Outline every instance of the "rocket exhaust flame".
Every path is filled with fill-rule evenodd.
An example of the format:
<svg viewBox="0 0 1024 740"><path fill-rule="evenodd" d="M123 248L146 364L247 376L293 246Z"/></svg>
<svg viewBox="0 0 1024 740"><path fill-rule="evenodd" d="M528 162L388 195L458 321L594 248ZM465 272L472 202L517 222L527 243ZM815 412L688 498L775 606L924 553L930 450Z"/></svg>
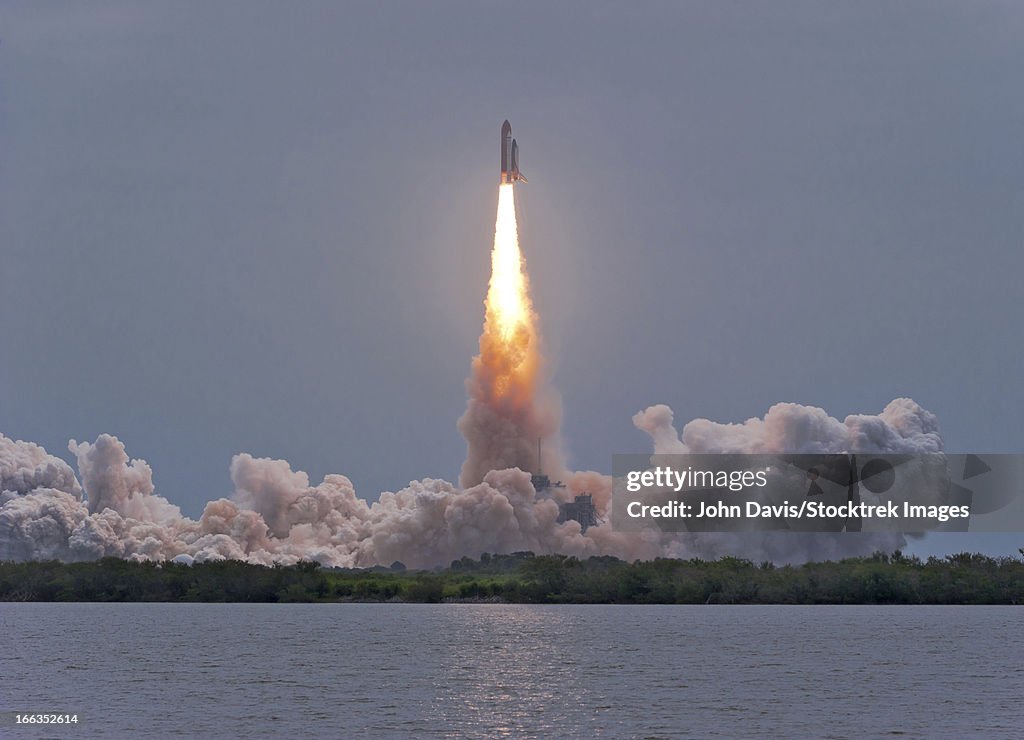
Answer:
<svg viewBox="0 0 1024 740"><path fill-rule="evenodd" d="M530 399L538 358L534 313L528 291L528 281L518 239L513 187L510 183L499 187L499 199L492 256L492 272L486 302L485 326L480 342L481 362L493 381L488 388L494 399L508 399L513 405Z"/></svg>
<svg viewBox="0 0 1024 740"><path fill-rule="evenodd" d="M467 439L469 451L459 480L463 486L476 485L490 471L514 467L535 472L536 460L534 454L537 439L552 437L557 431L560 415L558 400L543 381L544 365L536 316L529 294L529 282L519 244L513 183L502 183L499 187L498 206L492 255L492 272L485 304L485 321L479 344L481 353L473 360L471 375L467 382L469 397L467 410L459 422L459 429ZM550 459L558 459L557 445L547 444L545 449Z"/></svg>

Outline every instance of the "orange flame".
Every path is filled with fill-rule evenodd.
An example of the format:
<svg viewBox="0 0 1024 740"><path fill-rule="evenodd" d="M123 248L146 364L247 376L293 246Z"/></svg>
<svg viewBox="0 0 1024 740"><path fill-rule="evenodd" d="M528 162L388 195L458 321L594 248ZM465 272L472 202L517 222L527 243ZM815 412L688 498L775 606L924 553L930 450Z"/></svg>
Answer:
<svg viewBox="0 0 1024 740"><path fill-rule="evenodd" d="M535 316L529 295L528 281L519 245L513 189L513 184L501 184L499 190L499 198L492 258L492 272L487 296L484 329L480 339L480 361L485 377L484 390L491 400L515 409L520 409L532 402L540 358Z"/></svg>
<svg viewBox="0 0 1024 740"><path fill-rule="evenodd" d="M485 305L485 319L480 341L480 354L473 358L471 372L466 381L468 400L466 411L459 420L458 427L468 442L467 456L460 474L460 485L465 488L481 483L490 471L513 468L538 473L537 441L547 440L545 470L563 470L557 436L560 417L560 403L548 384L541 348L539 325L529 294L529 282L519 245L513 183L500 185L490 281Z"/></svg>

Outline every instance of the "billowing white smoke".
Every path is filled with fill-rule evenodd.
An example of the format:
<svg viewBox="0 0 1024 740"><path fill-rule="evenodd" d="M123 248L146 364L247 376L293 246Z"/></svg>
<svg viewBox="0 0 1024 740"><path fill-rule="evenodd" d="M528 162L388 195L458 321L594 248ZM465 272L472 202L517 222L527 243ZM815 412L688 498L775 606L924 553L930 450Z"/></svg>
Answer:
<svg viewBox="0 0 1024 740"><path fill-rule="evenodd" d="M124 516L146 521L160 522L173 521L181 517L180 509L161 497L153 495L152 468L143 460L130 460L122 443L115 437L108 434L101 434L94 443L70 441L68 447L71 452L76 455L78 467L88 499L88 509L91 514L111 509Z"/></svg>
<svg viewBox="0 0 1024 740"><path fill-rule="evenodd" d="M177 507L154 493L151 468L143 461L130 459L118 438L102 434L93 444L72 442L87 501L81 499L82 488L68 464L32 444L0 438L0 560L48 559L79 560L108 556L156 560L183 557L199 561L230 558L268 564L314 560L326 565L363 567L400 561L411 567L435 567L464 556L524 550L582 556L609 554L624 558L741 556L759 560L794 562L894 549L904 543L896 534L682 534L617 532L605 524L581 533L578 523L557 524L558 503L533 491L529 474L516 468L488 472L480 483L460 489L442 480L418 480L399 492L386 492L372 505L357 497L348 477L330 474L317 485L283 461L236 455L231 464L232 497L209 501L198 521L183 517ZM804 453L861 452L884 453L936 452L942 449L935 417L908 399L897 399L877 416L851 416L842 422L813 407L779 403L762 418L730 426L697 419L676 433L670 408L656 405L634 416L634 423L653 437L655 453L775 452ZM591 492L600 517L607 521L611 504L611 478L595 472L569 473L564 496Z"/></svg>
<svg viewBox="0 0 1024 740"><path fill-rule="evenodd" d="M771 407L763 419L753 418L741 424L722 424L703 419L694 420L687 424L680 435L673 425L673 411L666 405L651 406L633 417L634 425L652 436L655 454L733 454L826 454L849 453L884 454L921 454L942 452L942 444L936 417L908 398L898 398L889 403L880 415L850 415L842 422L828 415L823 409L790 403L780 403Z"/></svg>
<svg viewBox="0 0 1024 740"><path fill-rule="evenodd" d="M545 384L536 389L530 403L518 408L504 408L492 398L488 398L486 385L489 380L485 369L477 357L466 385L469 396L466 410L458 422L458 428L467 442L467 456L460 474L460 485L469 486L481 482L489 471L514 467L536 473L544 473L556 479L565 474L560 438L558 432L561 420L561 403L558 394L548 386L541 375L540 382ZM542 460L538 460L538 441L542 442Z"/></svg>
<svg viewBox="0 0 1024 740"><path fill-rule="evenodd" d="M8 491L23 494L41 488L50 488L68 493L77 498L81 497L82 489L72 468L64 461L47 453L42 447L33 443L11 440L0 433L0 492Z"/></svg>
<svg viewBox="0 0 1024 740"><path fill-rule="evenodd" d="M828 415L823 409L790 403L780 403L770 408L763 419L753 418L739 424L722 424L703 419L694 420L685 425L681 435L674 426L672 409L664 405L652 406L632 417L636 427L651 435L655 454L827 454L854 453L879 454L924 454L941 452L943 448L936 417L909 398L898 398L889 403L880 415L850 415L843 422ZM774 532L734 534L736 533L679 533L666 546L673 557L716 557L734 555L777 562L804 562L810 560L840 558L879 551L890 552L907 544L902 534L872 532L850 533Z"/></svg>

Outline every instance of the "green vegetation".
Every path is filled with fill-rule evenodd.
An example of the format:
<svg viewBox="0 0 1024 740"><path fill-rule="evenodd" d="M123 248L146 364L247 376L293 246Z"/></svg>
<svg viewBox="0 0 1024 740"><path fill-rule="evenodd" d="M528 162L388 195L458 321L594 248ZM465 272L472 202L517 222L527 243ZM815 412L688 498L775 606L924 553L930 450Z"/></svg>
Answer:
<svg viewBox="0 0 1024 740"><path fill-rule="evenodd" d="M171 563L132 562L111 558L85 563L36 562L0 564L0 601L183 601L187 602L490 601L531 603L694 604L1024 604L1024 560L965 553L926 561L895 554L782 567L729 557L714 561L661 559L630 564L611 557L594 557L583 561L565 556L536 556L529 552L457 560L444 572L409 571L399 562L388 568L327 570L311 562L288 567L264 567L236 561L211 562L190 566Z"/></svg>

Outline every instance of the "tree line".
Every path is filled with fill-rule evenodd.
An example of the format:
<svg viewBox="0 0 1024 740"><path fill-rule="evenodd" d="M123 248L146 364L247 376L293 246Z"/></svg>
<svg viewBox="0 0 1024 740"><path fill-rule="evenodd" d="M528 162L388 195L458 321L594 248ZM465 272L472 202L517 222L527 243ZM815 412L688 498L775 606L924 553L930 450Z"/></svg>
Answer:
<svg viewBox="0 0 1024 740"><path fill-rule="evenodd" d="M524 552L507 555L482 555L480 559L461 558L442 571L408 571L401 563L368 569L328 569L311 562L269 567L237 561L217 561L189 565L167 562L135 562L113 558L77 563L46 561L0 563L0 601L192 602L305 602L398 601L405 602L486 601L528 603L669 604L1024 604L1024 559L965 553L924 560L895 553L785 567L728 557L713 561L664 559L629 563L609 556L584 559Z"/></svg>

